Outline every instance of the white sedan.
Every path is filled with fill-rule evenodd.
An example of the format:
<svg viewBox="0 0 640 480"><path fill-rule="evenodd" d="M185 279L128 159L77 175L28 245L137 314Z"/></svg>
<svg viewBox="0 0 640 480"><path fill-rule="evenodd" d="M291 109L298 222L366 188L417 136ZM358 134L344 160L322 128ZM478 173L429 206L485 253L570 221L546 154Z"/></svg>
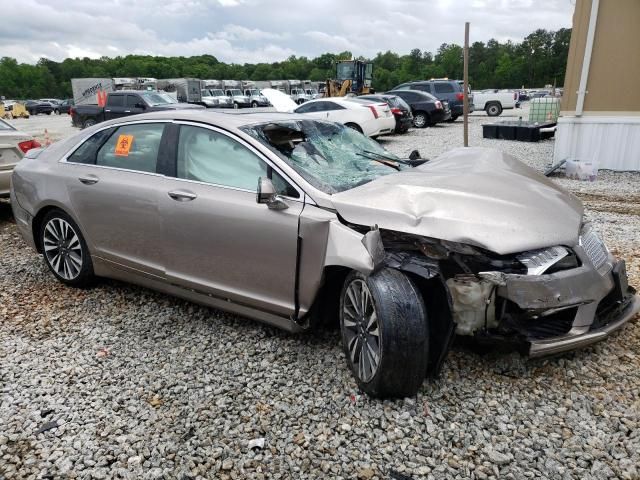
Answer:
<svg viewBox="0 0 640 480"><path fill-rule="evenodd" d="M337 97L323 98L307 101L299 106L287 95L277 90L271 89L263 89L262 92L268 99L277 111L301 114L306 114L315 118L341 123L358 131L369 137L376 137L382 135L392 134L395 129L395 119L387 103L364 100L353 97Z"/></svg>
<svg viewBox="0 0 640 480"><path fill-rule="evenodd" d="M14 167L23 157L26 152L33 148L37 148L41 146L31 135L18 131L14 127L4 120L0 119L0 198L9 196L11 175Z"/></svg>

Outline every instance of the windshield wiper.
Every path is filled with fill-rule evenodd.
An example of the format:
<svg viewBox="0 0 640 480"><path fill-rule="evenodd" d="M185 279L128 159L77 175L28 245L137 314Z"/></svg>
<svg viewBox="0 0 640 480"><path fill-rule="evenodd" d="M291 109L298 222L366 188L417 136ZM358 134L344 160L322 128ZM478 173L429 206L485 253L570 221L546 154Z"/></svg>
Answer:
<svg viewBox="0 0 640 480"><path fill-rule="evenodd" d="M384 156L379 156L376 154L373 156L364 153L362 152L356 152L357 156L358 155L385 165L396 170L400 171L400 167L396 160L389 160Z"/></svg>
<svg viewBox="0 0 640 480"><path fill-rule="evenodd" d="M361 150L365 153L367 153L370 155L375 155L376 157L380 157L388 159L393 162L400 163L404 165L408 165L411 167L416 167L423 164L428 162L429 160L422 158L414 158L402 159L393 157L389 155L385 155L384 153L374 152L370 150Z"/></svg>

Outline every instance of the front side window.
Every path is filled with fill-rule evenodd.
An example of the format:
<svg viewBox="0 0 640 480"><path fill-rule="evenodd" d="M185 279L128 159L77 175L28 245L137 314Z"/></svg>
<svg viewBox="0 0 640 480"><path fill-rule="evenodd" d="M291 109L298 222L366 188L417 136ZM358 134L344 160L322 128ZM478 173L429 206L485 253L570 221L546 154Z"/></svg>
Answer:
<svg viewBox="0 0 640 480"><path fill-rule="evenodd" d="M125 105L125 95L113 95L113 94L108 96L107 101L107 106L114 107L121 107Z"/></svg>
<svg viewBox="0 0 640 480"><path fill-rule="evenodd" d="M133 95L129 94L128 96L127 94L126 105L128 107L135 108L138 104L142 103L140 99L137 95Z"/></svg>
<svg viewBox="0 0 640 480"><path fill-rule="evenodd" d="M180 129L177 160L177 178L192 180L223 186L243 189L256 192L258 177L267 177L271 179L278 193L294 198L298 198L300 194L286 180L245 146L223 134L204 128L186 125L182 125Z"/></svg>
<svg viewBox="0 0 640 480"><path fill-rule="evenodd" d="M96 165L146 172L155 173L158 155L164 124L150 123L152 124L135 124L118 127L98 151L96 158Z"/></svg>

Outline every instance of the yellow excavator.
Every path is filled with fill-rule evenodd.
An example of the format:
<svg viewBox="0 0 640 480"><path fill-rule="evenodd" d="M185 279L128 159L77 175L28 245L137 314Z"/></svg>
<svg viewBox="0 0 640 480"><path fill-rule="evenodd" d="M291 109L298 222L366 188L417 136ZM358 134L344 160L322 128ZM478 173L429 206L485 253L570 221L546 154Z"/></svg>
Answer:
<svg viewBox="0 0 640 480"><path fill-rule="evenodd" d="M349 94L361 95L366 94L373 93L372 84L373 63L359 60L343 60L336 62L336 79L327 79L325 87L325 97L343 97Z"/></svg>

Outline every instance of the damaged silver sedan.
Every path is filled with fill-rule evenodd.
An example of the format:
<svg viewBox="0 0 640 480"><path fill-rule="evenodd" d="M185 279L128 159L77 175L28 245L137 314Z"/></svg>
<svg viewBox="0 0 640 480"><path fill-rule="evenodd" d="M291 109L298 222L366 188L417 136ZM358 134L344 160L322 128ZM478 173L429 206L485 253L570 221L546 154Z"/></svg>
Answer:
<svg viewBox="0 0 640 480"><path fill-rule="evenodd" d="M506 345L532 356L554 354L601 340L633 317L640 307L635 291L627 285L624 261L614 258L590 224L585 222L579 200L509 155L488 149L459 149L427 162L415 152L408 158L397 158L363 135L339 124L280 114L231 115L201 111L174 111L140 115L103 123L46 149L31 151L13 172L11 199L17 225L26 241L41 254L55 277L69 286L86 287L97 277L115 278L244 315L293 332L304 331L323 321L339 321L347 361L360 388L372 396L395 397L415 394L426 376L438 374L455 334Z"/></svg>

